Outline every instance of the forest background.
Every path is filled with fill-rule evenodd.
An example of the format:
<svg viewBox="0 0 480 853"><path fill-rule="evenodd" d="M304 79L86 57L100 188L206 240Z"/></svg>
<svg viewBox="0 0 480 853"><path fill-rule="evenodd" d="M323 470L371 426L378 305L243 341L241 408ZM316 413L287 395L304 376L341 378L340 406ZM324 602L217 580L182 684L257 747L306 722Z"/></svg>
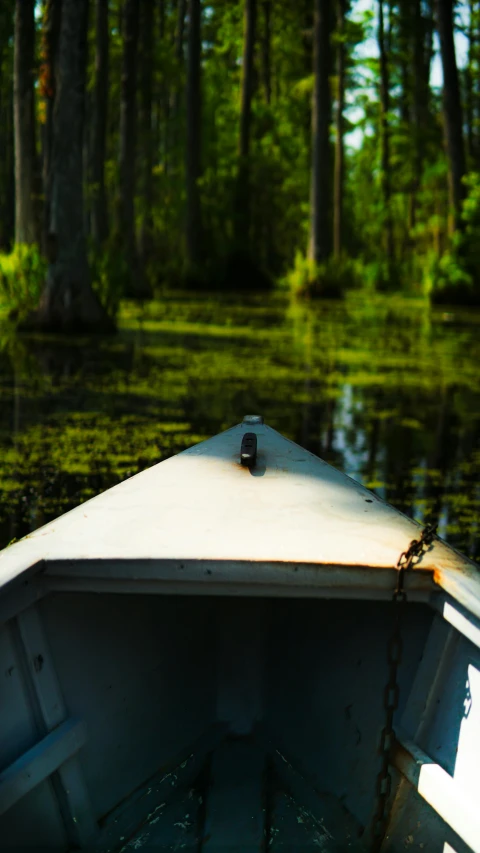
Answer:
<svg viewBox="0 0 480 853"><path fill-rule="evenodd" d="M37 0L2 0L0 15L0 248L1 298L22 325L55 329L112 327L121 297L145 298L175 286L259 290L279 283L301 294L336 297L353 287L422 294L441 302L480 304L480 4L471 0L371 0ZM455 48L461 43L462 64L457 62Z"/></svg>

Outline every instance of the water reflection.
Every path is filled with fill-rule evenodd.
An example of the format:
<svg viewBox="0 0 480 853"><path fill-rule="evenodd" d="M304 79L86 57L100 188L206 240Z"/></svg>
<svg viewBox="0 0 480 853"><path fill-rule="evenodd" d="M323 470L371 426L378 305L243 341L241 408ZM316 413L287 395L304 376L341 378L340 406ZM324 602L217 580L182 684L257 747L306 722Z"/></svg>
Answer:
<svg viewBox="0 0 480 853"><path fill-rule="evenodd" d="M1 546L131 474L239 421L245 412L262 412L268 423L371 488L406 513L422 520L439 520L440 533L475 559L479 557L478 513L480 500L480 438L479 314L432 314L419 302L355 295L344 304L296 305L281 296L219 300L182 294L141 307L125 305L119 335L106 341L17 339L5 333L0 354L0 542Z"/></svg>

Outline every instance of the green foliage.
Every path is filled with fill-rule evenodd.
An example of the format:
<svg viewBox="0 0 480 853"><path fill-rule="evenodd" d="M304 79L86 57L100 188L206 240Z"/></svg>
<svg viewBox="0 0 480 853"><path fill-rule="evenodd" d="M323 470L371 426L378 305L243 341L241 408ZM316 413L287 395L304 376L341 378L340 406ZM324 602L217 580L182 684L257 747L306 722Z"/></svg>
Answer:
<svg viewBox="0 0 480 853"><path fill-rule="evenodd" d="M0 254L0 305L20 319L38 307L39 300L44 287L48 264L36 245L31 246L18 244L10 254ZM111 245L97 252L92 246L90 252L90 263L93 287L110 317L114 318L118 311L121 299L124 293L127 274L126 263L123 254Z"/></svg>
<svg viewBox="0 0 480 853"><path fill-rule="evenodd" d="M477 558L479 495L478 403L480 392L480 312L429 310L428 301L354 291L341 300L294 300L286 293L223 295L164 291L162 300L147 303L123 302L119 316L119 333L116 337L54 341L13 337L7 349L0 349L0 372L7 378L0 388L0 540L5 543L130 475L236 423L244 412L260 410L271 424L357 479L374 487L380 495L417 518L435 515L445 519L441 527L463 551Z"/></svg>
<svg viewBox="0 0 480 853"><path fill-rule="evenodd" d="M185 269L185 188L187 15L180 50L176 43L180 3L156 3L152 75L153 99L151 121L154 162L150 181L153 203L150 245L142 272L157 295L167 287L263 289L286 276L294 292L337 296L360 283L370 292L432 292L432 299L475 299L480 258L479 186L478 173L470 175L464 213L465 226L461 246L449 241L448 161L443 147L441 91L430 86L431 40L434 26L432 2L411 7L398 1L390 4L386 21L389 55L389 107L386 117L388 125L390 201L386 203L381 171L382 128L376 10L354 0L345 3L346 19L342 34L333 29L330 74L333 120L339 90L335 52L341 43L345 49L346 106L344 111L345 175L342 248L344 256L313 269L303 256L308 242L310 206L312 67L312 3L271 3L270 29L267 33L264 3L257 4L254 84L248 158L249 229L241 246L236 235L239 167L240 95L244 30L244 2L211 0L203 6L201 81L201 176L202 260L197 270ZM119 135L123 53L122 0L110 0L110 59L108 123L105 177L111 228L113 234L119 189ZM0 164L0 184L4 199L13 174L12 92L13 88L13 0L7 0L0 10L0 30L4 37L1 53L1 141L10 148ZM91 250L92 279L102 301L113 316L130 277L121 251L108 244L105 250ZM480 97L476 85L480 53L480 14L476 8L466 15L466 38L470 39L467 68L461 69L466 106L469 85L473 120L467 155L470 168L478 168L480 147L478 120ZM140 43L138 62L137 184L135 202L137 237L150 217L144 209L146 139L142 111L145 66ZM87 94L92 98L96 80L95 15L89 16ZM0 245L10 245L12 227L0 200ZM86 221L96 190L86 169ZM392 223L393 255L387 260L387 223ZM38 44L42 41L43 16L37 14ZM331 122L332 162L336 130ZM36 89L41 102L41 73Z"/></svg>
<svg viewBox="0 0 480 853"><path fill-rule="evenodd" d="M350 259L344 257L337 259L331 258L319 265L300 253L296 254L294 268L285 277L284 281L294 295L304 297L335 299L342 298L347 290L359 287L358 264Z"/></svg>
<svg viewBox="0 0 480 853"><path fill-rule="evenodd" d="M392 269L385 258L380 258L364 263L362 268L364 285L368 291L387 292L392 288Z"/></svg>
<svg viewBox="0 0 480 853"><path fill-rule="evenodd" d="M47 264L36 245L29 246L18 244L10 254L0 254L0 303L3 302L7 307L21 317L37 306L45 281Z"/></svg>
<svg viewBox="0 0 480 853"><path fill-rule="evenodd" d="M470 172L465 179L467 194L462 207L462 228L453 234L449 250L441 256L432 253L426 272L428 287L433 302L440 304L480 305L480 172Z"/></svg>
<svg viewBox="0 0 480 853"><path fill-rule="evenodd" d="M98 250L91 246L89 256L92 281L92 286L109 316L113 319L117 316L121 299L125 293L128 271L125 255L112 243Z"/></svg>
<svg viewBox="0 0 480 853"><path fill-rule="evenodd" d="M465 270L454 250L445 253L441 256L432 251L425 261L424 275L425 289L434 303L441 304L474 304L475 296L472 278Z"/></svg>

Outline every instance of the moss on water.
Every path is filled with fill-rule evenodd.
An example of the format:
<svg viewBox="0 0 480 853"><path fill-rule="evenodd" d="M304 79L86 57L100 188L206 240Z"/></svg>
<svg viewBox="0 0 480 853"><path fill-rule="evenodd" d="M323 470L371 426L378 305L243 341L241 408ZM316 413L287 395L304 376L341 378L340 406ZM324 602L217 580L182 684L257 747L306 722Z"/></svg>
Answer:
<svg viewBox="0 0 480 853"><path fill-rule="evenodd" d="M95 340L41 337L15 338L0 324L0 541L1 545L132 474L238 422L246 412L260 411L271 425L361 481L411 516L440 519L440 532L473 557L478 558L480 399L480 312L443 312L420 300L352 293L344 301L306 305L281 294L218 297L180 292L143 305L125 301L119 319L120 332L115 338Z"/></svg>

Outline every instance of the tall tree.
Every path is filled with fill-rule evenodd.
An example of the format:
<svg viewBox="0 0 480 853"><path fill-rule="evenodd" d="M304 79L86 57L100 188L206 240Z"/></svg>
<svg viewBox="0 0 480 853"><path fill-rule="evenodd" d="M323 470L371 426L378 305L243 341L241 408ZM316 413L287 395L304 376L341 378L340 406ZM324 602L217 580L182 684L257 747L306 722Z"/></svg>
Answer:
<svg viewBox="0 0 480 853"><path fill-rule="evenodd" d="M43 13L42 34L42 61L40 77L40 93L43 99L45 107L42 147L42 173L44 204L42 235L42 242L44 250L46 250L50 219L51 195L51 164L53 148L53 118L56 84L55 80L61 17L62 0L46 0Z"/></svg>
<svg viewBox="0 0 480 853"><path fill-rule="evenodd" d="M271 100L271 48L272 26L271 22L272 12L272 0L263 0L263 10L264 22L261 46L262 50L262 65L263 83L266 103L270 106Z"/></svg>
<svg viewBox="0 0 480 853"><path fill-rule="evenodd" d="M53 130L53 146L51 164L52 188L48 245L49 249L49 265L45 287L38 311L28 322L53 331L92 330L103 330L111 328L111 323L91 288L84 228L83 171L83 152L86 40L88 0L63 0L57 69Z"/></svg>
<svg viewBox="0 0 480 853"><path fill-rule="evenodd" d="M175 59L179 65L183 57L184 47L185 18L187 7L187 0L178 0L177 7L177 18L175 30L175 38L174 42L175 46Z"/></svg>
<svg viewBox="0 0 480 853"><path fill-rule="evenodd" d="M140 253L143 267L147 263L151 248L152 230L153 186L152 178L153 166L152 104L152 93L154 68L153 61L154 25L154 0L144 0L141 11L140 30L141 59L140 64L140 120L142 161L141 166L142 173L141 188L141 206L142 222L140 236Z"/></svg>
<svg viewBox="0 0 480 853"><path fill-rule="evenodd" d="M269 109L263 124L264 132L271 132L273 123L271 114L272 100L272 0L263 0L262 6L263 16L260 40L261 60L261 72L265 102ZM257 239L258 253L262 266L269 271L273 269L275 261L274 250L274 225L275 215L273 209L273 202L274 194L271 187L271 183L268 181L264 183L264 191L260 191L257 205L261 210L268 209L272 212L253 227Z"/></svg>
<svg viewBox="0 0 480 853"><path fill-rule="evenodd" d="M238 168L235 219L237 243L241 245L243 249L249 246L250 216L250 151L252 102L254 86L254 59L256 28L256 17L257 13L256 0L245 0L244 15L244 32L241 89L240 125L239 142L239 159Z"/></svg>
<svg viewBox="0 0 480 853"><path fill-rule="evenodd" d="M160 39L163 39L165 35L166 19L166 4L165 0L158 0L159 24L159 33Z"/></svg>
<svg viewBox="0 0 480 853"><path fill-rule="evenodd" d="M193 270L200 263L201 245L201 211L200 194L198 182L201 174L201 0L188 0L188 48L187 71L187 90L186 94L187 108L186 174L186 193L187 197L186 224L186 254L188 267Z"/></svg>
<svg viewBox="0 0 480 853"><path fill-rule="evenodd" d="M437 25L440 41L441 54L443 73L443 111L446 146L449 165L449 185L450 201L453 212L453 223L455 228L459 228L461 224L461 206L465 194L462 180L466 170L463 134L463 121L458 72L455 53L453 18L453 0L436 0Z"/></svg>
<svg viewBox="0 0 480 853"><path fill-rule="evenodd" d="M330 138L329 130L331 111L331 99L329 78L330 70L330 52L329 48L331 7L330 0L314 0L313 49L314 84L312 102L312 159L311 178L309 258L317 263L321 262L329 256L331 245L330 212Z"/></svg>
<svg viewBox="0 0 480 853"><path fill-rule="evenodd" d="M397 17L397 30L393 35L398 44L397 57L400 84L399 103L400 118L405 128L411 125L411 115L412 99L411 95L412 85L411 42L413 8L411 0L405 0L398 4L398 12L395 16L391 3L389 9L389 31L392 32L394 20Z"/></svg>
<svg viewBox="0 0 480 853"><path fill-rule="evenodd" d="M120 177L118 213L118 237L124 249L129 278L127 282L127 289L130 295L139 295L142 289L142 279L139 273L135 223L136 152L137 134L137 72L139 21L139 8L140 0L124 0L123 11L123 54L120 117L120 160L119 165Z"/></svg>
<svg viewBox="0 0 480 853"><path fill-rule="evenodd" d="M12 84L13 70L13 61L12 40L14 25L14 0L8 0L0 6L0 150L3 154L0 158L0 249L4 251L9 250L14 239L15 223L15 164L13 106L13 88Z"/></svg>
<svg viewBox="0 0 480 853"><path fill-rule="evenodd" d="M345 97L345 10L346 0L336 0L336 31L337 35L336 58L337 95L336 100L335 123L335 154L334 177L334 221L333 248L334 256L338 258L341 254L343 245L343 217L344 195L344 119Z"/></svg>
<svg viewBox="0 0 480 853"><path fill-rule="evenodd" d="M176 19L174 37L174 55L176 71L174 78L171 82L170 97L169 101L170 131L168 143L174 150L174 157L176 151L178 139L178 119L182 88L181 81L181 69L183 68L184 56L185 21L187 5L187 0L177 0Z"/></svg>
<svg viewBox="0 0 480 853"><path fill-rule="evenodd" d="M426 142L430 116L430 71L433 48L433 17L431 8L426 4L426 14L422 14L422 0L413 0L413 102L412 106L414 133L414 157L412 195L410 214L410 227L416 225L417 211L417 198L421 183L426 154Z"/></svg>
<svg viewBox="0 0 480 853"><path fill-rule="evenodd" d="M36 146L34 88L35 62L35 23L34 14L35 0L16 0L15 13L14 89L15 160L15 243L33 244L38 237L35 194L36 166Z"/></svg>
<svg viewBox="0 0 480 853"><path fill-rule="evenodd" d="M384 22L384 0L379 0L378 9L378 43L380 70L380 134L381 156L381 179L382 191L385 214L385 231L386 243L385 247L387 263L391 270L394 254L393 227L391 207L390 154L390 133L389 120L390 98L390 83L386 37Z"/></svg>
<svg viewBox="0 0 480 853"><path fill-rule="evenodd" d="M162 60L161 65L161 73L157 77L156 95L159 132L159 140L158 149L163 165L165 171L168 172L170 165L170 153L169 149L170 145L169 131L170 115L170 102L168 74L165 73L165 64ZM156 4L158 12L158 39L155 40L160 46L160 52L164 57L167 53L168 49L166 42L166 0L157 0Z"/></svg>
<svg viewBox="0 0 480 853"><path fill-rule="evenodd" d="M105 182L105 169L109 90L109 15L108 0L95 0L95 79L93 97L92 123L91 166L91 179L93 186L93 195L91 215L91 223L92 237L95 243L100 246L106 241L109 232L108 209Z"/></svg>
<svg viewBox="0 0 480 853"><path fill-rule="evenodd" d="M465 107L467 151L469 159L468 168L472 170L478 170L480 163L480 143L479 134L480 112L480 83L479 79L480 61L480 7L477 0L469 0L468 4L469 10L468 33L468 60L464 71L465 83Z"/></svg>
<svg viewBox="0 0 480 853"><path fill-rule="evenodd" d="M476 36L475 23L476 4L475 0L469 0L469 20L467 33L468 43L468 60L466 65L464 74L465 84L465 111L466 133L466 147L468 156L472 162L475 157L474 105L474 83L473 79Z"/></svg>

